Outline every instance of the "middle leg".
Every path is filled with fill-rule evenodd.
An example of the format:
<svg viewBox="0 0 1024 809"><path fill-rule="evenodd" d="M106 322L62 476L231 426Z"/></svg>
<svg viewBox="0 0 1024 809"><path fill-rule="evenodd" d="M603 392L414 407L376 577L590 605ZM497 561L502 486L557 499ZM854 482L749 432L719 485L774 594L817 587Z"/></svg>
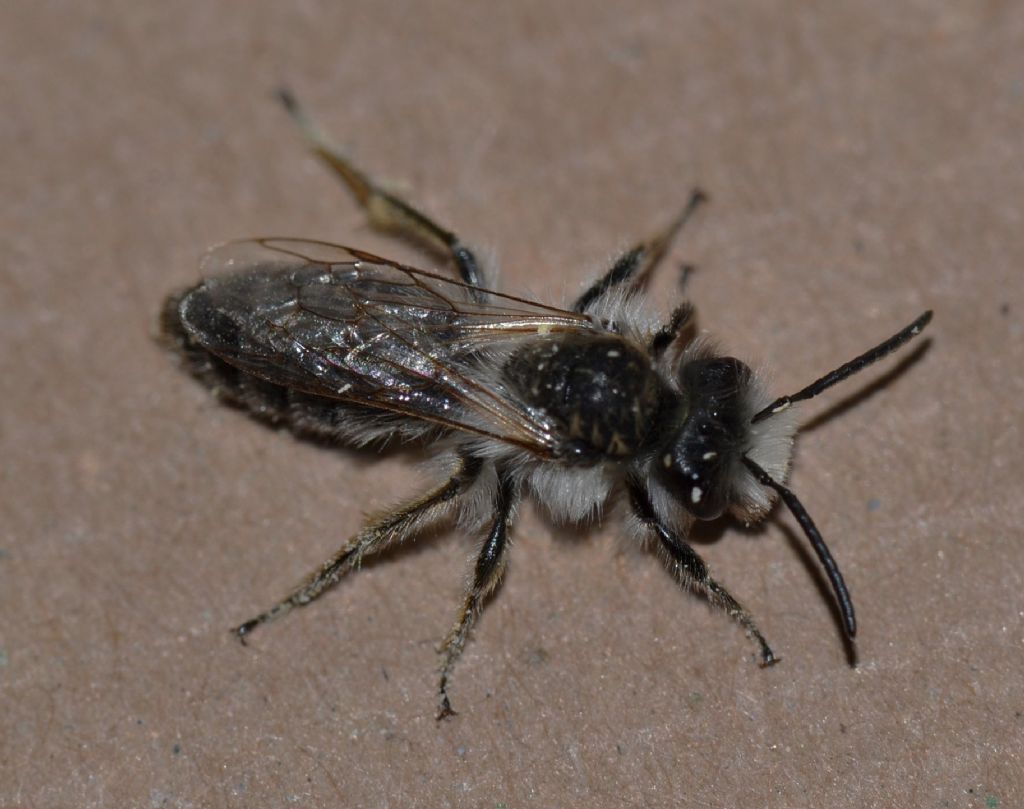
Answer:
<svg viewBox="0 0 1024 809"><path fill-rule="evenodd" d="M452 670L463 650L470 631L480 611L483 601L495 588L500 580L507 561L507 547L508 527L517 499L514 484L506 472L500 472L495 502L495 517L490 531L478 555L475 565L471 583L466 593L455 623L446 638L440 651L443 656L438 695L439 702L438 721L454 715L447 692L448 685Z"/></svg>
<svg viewBox="0 0 1024 809"><path fill-rule="evenodd" d="M573 304L573 311L583 312L600 302L606 295L626 284L633 286L642 283L644 279L662 259L670 246L700 205L708 199L706 195L701 189L694 189L682 211L662 230L635 245L620 256L609 270L581 295Z"/></svg>

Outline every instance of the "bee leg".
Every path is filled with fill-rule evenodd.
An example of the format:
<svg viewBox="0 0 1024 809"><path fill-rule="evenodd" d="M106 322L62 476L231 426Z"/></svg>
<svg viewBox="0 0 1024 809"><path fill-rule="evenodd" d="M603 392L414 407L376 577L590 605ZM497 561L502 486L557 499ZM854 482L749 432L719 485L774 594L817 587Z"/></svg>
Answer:
<svg viewBox="0 0 1024 809"><path fill-rule="evenodd" d="M648 349L654 358L660 357L664 352L691 323L695 308L687 301L675 308L668 322L660 327L651 337L648 343Z"/></svg>
<svg viewBox="0 0 1024 809"><path fill-rule="evenodd" d="M682 584L691 584L702 592L712 605L723 608L760 646L761 666L766 667L779 662L750 615L726 589L712 578L704 561L690 545L672 529L664 525L655 515L647 493L639 483L631 481L629 485L632 504L636 516L657 535L672 572Z"/></svg>
<svg viewBox="0 0 1024 809"><path fill-rule="evenodd" d="M326 163L341 179L367 214L371 226L382 231L393 233L420 244L452 261L464 283L477 288L483 287L484 281L479 262L471 250L463 244L456 234L440 225L415 207L377 185L342 153L319 128L287 89L282 88L277 92L286 109L301 129L312 151Z"/></svg>
<svg viewBox="0 0 1024 809"><path fill-rule="evenodd" d="M706 194L699 189L694 189L682 211L663 229L649 238L638 243L621 255L614 263L611 268L578 298L573 305L573 311L583 312L590 308L610 292L617 289L624 284L635 286L643 282L652 269L659 263L675 239L696 210L707 198Z"/></svg>
<svg viewBox="0 0 1024 809"><path fill-rule="evenodd" d="M489 533L479 553L474 567L473 576L457 618L440 650L443 657L438 693L439 709L436 719L441 720L456 715L450 704L447 690L452 670L463 650L470 631L481 608L482 602L496 587L503 573L507 560L507 543L508 527L516 500L512 482L506 475L500 475L495 505L495 517Z"/></svg>
<svg viewBox="0 0 1024 809"><path fill-rule="evenodd" d="M347 573L359 565L362 559L404 541L442 514L451 503L478 475L483 465L480 459L470 456L460 458L460 467L446 483L371 522L303 581L295 590L268 610L232 629L244 645L247 636L259 625L280 617L297 607L305 606L315 600Z"/></svg>

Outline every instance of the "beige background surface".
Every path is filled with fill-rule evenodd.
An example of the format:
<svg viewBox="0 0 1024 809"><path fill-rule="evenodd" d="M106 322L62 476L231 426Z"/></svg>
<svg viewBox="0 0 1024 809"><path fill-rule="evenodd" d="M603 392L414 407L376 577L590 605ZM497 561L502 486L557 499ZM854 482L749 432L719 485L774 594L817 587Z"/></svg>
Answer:
<svg viewBox="0 0 1024 809"><path fill-rule="evenodd" d="M0 374L5 398L0 414L0 807L151 807L1018 807L1024 805L1024 568L1021 431L1024 292L1024 7L1007 2L454 3L5 3L0 13ZM758 530L716 526L699 543L717 573L750 607L784 662L762 672L740 631L674 586L653 557L626 549L613 522L583 539L523 513L506 583L479 624L452 687L458 718L434 723L435 647L452 618L472 542L449 534L365 569L311 609L264 630L244 649L226 631L280 595L357 527L364 511L390 503L417 480L407 457L380 459L298 443L217 405L150 339L163 295L195 279L202 248L233 236L281 234L330 238L409 258L366 228L359 212L306 152L270 94L281 81L291 85L364 164L501 257L505 287L563 301L628 241L663 220L699 182L714 200L672 256L699 265L689 284L702 324L736 355L771 366L776 391L791 391L933 306L930 347L896 374L882 366L807 408L792 481L840 559L860 613L859 666L850 667L827 593L787 514ZM677 292L671 265L654 286L666 311Z"/></svg>

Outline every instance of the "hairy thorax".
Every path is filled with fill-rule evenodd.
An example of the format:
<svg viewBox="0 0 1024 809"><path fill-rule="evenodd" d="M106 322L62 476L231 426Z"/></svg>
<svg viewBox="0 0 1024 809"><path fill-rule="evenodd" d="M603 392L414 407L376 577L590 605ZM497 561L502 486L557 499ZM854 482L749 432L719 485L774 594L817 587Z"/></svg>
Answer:
<svg viewBox="0 0 1024 809"><path fill-rule="evenodd" d="M615 334L591 335L556 335L530 343L512 354L504 369L506 379L527 403L542 410L559 425L566 440L561 455L572 464L591 464L603 460L629 460L645 447L663 398L663 384L651 365L648 355L627 340Z"/></svg>

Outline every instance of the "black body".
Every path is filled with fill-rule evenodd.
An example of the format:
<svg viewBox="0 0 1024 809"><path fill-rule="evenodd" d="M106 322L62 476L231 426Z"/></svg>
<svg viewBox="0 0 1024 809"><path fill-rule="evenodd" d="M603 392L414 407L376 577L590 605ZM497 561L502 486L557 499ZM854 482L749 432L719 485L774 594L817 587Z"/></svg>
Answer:
<svg viewBox="0 0 1024 809"><path fill-rule="evenodd" d="M326 140L286 91L280 97L316 152L338 175L377 228L415 240L442 256L462 279L458 281L344 246L309 240L267 238L225 245L206 254L203 282L167 299L162 314L163 333L191 372L221 398L272 424L342 443L436 440L451 465L447 480L370 521L285 598L233 630L243 642L257 626L313 601L365 559L409 538L457 510L467 524L485 531L460 610L442 646L438 719L453 715L447 692L451 674L485 598L494 590L507 564L509 528L520 500L528 491L557 504L564 519L582 521L596 514L614 493L627 492L638 534L655 537L672 574L726 611L758 644L763 666L777 660L749 614L714 578L685 537L694 519L714 519L728 509L746 518L761 519L777 495L791 510L815 549L833 586L848 638L856 632L852 602L835 562L807 512L782 481L788 469L792 431L778 414L876 361L921 332L932 315L928 311L897 335L796 393L765 406L748 366L683 339L693 308L681 303L661 327L631 321L636 312L626 305L705 197L697 190L670 225L629 249L566 310L486 289L483 268L461 239L410 204L380 188Z"/></svg>

